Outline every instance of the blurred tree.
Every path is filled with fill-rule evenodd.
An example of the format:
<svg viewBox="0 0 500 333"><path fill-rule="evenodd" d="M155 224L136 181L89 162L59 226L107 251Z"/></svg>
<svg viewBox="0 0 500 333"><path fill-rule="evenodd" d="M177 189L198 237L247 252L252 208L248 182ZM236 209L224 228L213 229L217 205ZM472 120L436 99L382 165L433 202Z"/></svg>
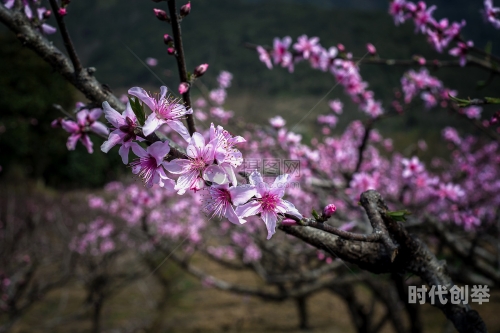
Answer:
<svg viewBox="0 0 500 333"><path fill-rule="evenodd" d="M79 186L92 187L101 185L117 176L121 162L118 158L111 158L98 153L87 156L86 150L78 144L75 154L68 154L64 143L67 136L64 131L51 129L51 121L63 115L52 106L55 102L68 110L73 109L77 92L58 74L53 72L47 64L28 49L22 47L21 43L11 34L2 34L0 38L0 42L3 46L0 51L0 84L1 88L0 93L0 165L2 169L0 176L1 180L18 181L27 177L42 180L50 186L61 187L74 187ZM99 150L102 140L94 138L95 150Z"/></svg>

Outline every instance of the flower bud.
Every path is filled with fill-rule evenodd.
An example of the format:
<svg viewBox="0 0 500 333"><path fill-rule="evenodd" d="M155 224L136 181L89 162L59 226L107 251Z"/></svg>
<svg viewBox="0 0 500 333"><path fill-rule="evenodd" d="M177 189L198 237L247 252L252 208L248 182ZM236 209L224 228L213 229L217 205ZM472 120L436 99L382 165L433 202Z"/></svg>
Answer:
<svg viewBox="0 0 500 333"><path fill-rule="evenodd" d="M67 11L66 8L59 8L58 13L60 16L64 16L67 15Z"/></svg>
<svg viewBox="0 0 500 333"><path fill-rule="evenodd" d="M181 18L185 17L186 16L190 13L191 9L191 6L189 1L187 4L183 5L180 9L180 14Z"/></svg>
<svg viewBox="0 0 500 333"><path fill-rule="evenodd" d="M338 51L341 52L345 52L345 47L344 45L339 43L337 46Z"/></svg>
<svg viewBox="0 0 500 333"><path fill-rule="evenodd" d="M168 45L172 42L173 42L173 38L168 34L165 34L163 37L164 42L167 46Z"/></svg>
<svg viewBox="0 0 500 333"><path fill-rule="evenodd" d="M199 77L203 75L207 70L209 65L207 64L202 64L198 66L197 66L194 71L194 75L197 77Z"/></svg>
<svg viewBox="0 0 500 333"><path fill-rule="evenodd" d="M161 21L165 21L170 23L170 19L165 11L160 9L154 8L156 9L153 9L154 12L156 17Z"/></svg>
<svg viewBox="0 0 500 333"><path fill-rule="evenodd" d="M281 224L283 226L293 226L297 225L297 222L296 221L292 219L287 218L283 220Z"/></svg>
<svg viewBox="0 0 500 333"><path fill-rule="evenodd" d="M324 208L323 213L324 217L329 218L334 214L336 210L336 206L333 204L329 204Z"/></svg>
<svg viewBox="0 0 500 333"><path fill-rule="evenodd" d="M174 47L170 47L167 49L167 53L170 55L174 55L175 53L175 49Z"/></svg>
<svg viewBox="0 0 500 333"><path fill-rule="evenodd" d="M377 52L376 49L374 45L370 43L366 44L367 50L371 56L376 55Z"/></svg>
<svg viewBox="0 0 500 333"><path fill-rule="evenodd" d="M178 89L180 94L184 94L188 92L190 87L189 83L185 82L182 82L179 86L179 88Z"/></svg>

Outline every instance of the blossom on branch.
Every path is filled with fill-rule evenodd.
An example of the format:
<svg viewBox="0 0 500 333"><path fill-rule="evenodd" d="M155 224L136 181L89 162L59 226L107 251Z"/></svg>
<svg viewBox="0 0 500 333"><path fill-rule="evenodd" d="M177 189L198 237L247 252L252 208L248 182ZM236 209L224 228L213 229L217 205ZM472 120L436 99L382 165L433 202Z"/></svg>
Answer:
<svg viewBox="0 0 500 333"><path fill-rule="evenodd" d="M266 225L268 233L267 239L270 239L275 232L276 224L278 218L278 214L289 214L301 219L302 216L292 203L282 199L285 193L285 189L291 181L290 175L286 174L277 177L272 185L269 185L263 181L260 173L256 171L253 171L249 178L250 184L256 187L256 199L251 201L236 208L236 214L243 219L243 218L259 214Z"/></svg>
<svg viewBox="0 0 500 333"><path fill-rule="evenodd" d="M72 120L62 120L61 123L62 128L71 134L67 142L67 146L68 150L74 150L76 146L77 141L81 141L89 153L93 153L93 144L88 135L90 131L103 136L108 136L108 128L102 123L97 121L102 113L102 109L93 109L90 111L86 109L82 109L76 115L76 122Z"/></svg>
<svg viewBox="0 0 500 333"><path fill-rule="evenodd" d="M165 173L164 167L167 162L163 160L170 151L169 141L164 142L158 141L149 146L146 150L138 144L134 142L131 146L133 151L139 158L131 162L132 172L134 174L138 174L144 181L147 187L151 187L155 184L159 184L162 188L165 185L164 180L170 180Z"/></svg>
<svg viewBox="0 0 500 333"><path fill-rule="evenodd" d="M138 98L150 108L152 112L147 118L143 127L143 133L147 136L157 130L161 125L166 124L181 135L185 140L189 142L190 138L189 132L181 121L185 115L194 113L192 109L188 109L183 105L178 103L178 101L170 96L167 96L167 87L163 86L160 88L161 92L159 95L152 95L146 92L143 88L135 87L129 89L128 93Z"/></svg>
<svg viewBox="0 0 500 333"><path fill-rule="evenodd" d="M111 124L114 129L109 135L108 140L103 143L101 149L105 154L113 147L118 144L120 144L119 154L121 157L124 164L128 164L128 157L132 142L135 140L139 141L143 141L143 139L137 136L135 131L139 126L138 120L131 107L130 102L128 102L126 108L121 115L110 106L108 102L103 102L102 106L104 111L105 117Z"/></svg>

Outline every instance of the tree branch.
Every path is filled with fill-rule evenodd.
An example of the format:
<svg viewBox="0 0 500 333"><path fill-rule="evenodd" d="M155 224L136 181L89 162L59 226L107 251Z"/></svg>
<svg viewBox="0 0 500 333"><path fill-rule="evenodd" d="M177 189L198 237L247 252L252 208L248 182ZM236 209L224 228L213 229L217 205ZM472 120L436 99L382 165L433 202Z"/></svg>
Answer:
<svg viewBox="0 0 500 333"><path fill-rule="evenodd" d="M59 15L59 7L56 0L50 0L50 4L51 6L57 22L64 44L72 63L75 70L75 74L80 73L83 69L80 61L73 44L66 26L64 21L64 17L61 15Z"/></svg>
<svg viewBox="0 0 500 333"><path fill-rule="evenodd" d="M182 41L181 30L179 19L177 12L175 0L168 0L168 7L170 15L173 35L176 52L176 57L180 79L181 82L189 82L184 53ZM192 135L196 130L193 115L191 114L187 114L186 117L187 126L190 134ZM186 108L191 108L190 89L182 95Z"/></svg>
<svg viewBox="0 0 500 333"><path fill-rule="evenodd" d="M115 96L104 88L86 69L76 74L73 66L66 55L65 55L32 26L31 22L25 17L23 13L9 10L5 6L0 6L0 21L16 34L17 38L26 46L31 49L43 59L57 72L58 72L87 97L90 101L100 104L107 100L111 106L116 109L122 111L125 109L125 105Z"/></svg>

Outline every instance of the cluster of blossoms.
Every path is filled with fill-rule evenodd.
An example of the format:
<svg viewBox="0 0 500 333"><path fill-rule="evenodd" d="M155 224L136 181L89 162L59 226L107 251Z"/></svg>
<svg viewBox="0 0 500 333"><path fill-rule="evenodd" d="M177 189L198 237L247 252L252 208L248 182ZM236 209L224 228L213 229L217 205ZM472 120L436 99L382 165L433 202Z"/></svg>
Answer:
<svg viewBox="0 0 500 333"><path fill-rule="evenodd" d="M401 79L401 86L403 93L403 99L406 104L410 103L419 94L426 108L429 109L439 106L443 108L450 106L450 96L456 96L458 92L445 87L441 81L435 77L429 74L428 70L424 68L418 71L410 70L405 73ZM478 106L472 105L470 106L458 109L458 112L463 114L469 118L479 120L481 119L482 108ZM481 125L488 127L495 124L494 118L491 120L483 120ZM402 112L402 106L396 99L393 103L393 105L398 111Z"/></svg>
<svg viewBox="0 0 500 333"><path fill-rule="evenodd" d="M103 255L112 251L115 249L115 244L114 237L115 227L113 223L102 218L99 217L86 226L82 225L80 227L82 233L79 237L72 239L69 245L70 249L80 254L88 253L94 256L99 255Z"/></svg>
<svg viewBox="0 0 500 333"><path fill-rule="evenodd" d="M93 153L93 144L89 136L90 132L92 132L102 136L107 136L109 132L107 126L97 120L102 116L102 109L96 108L90 110L86 109L84 103L76 103L76 111L77 109L75 120L65 119L56 119L51 124L53 128L61 127L66 131L71 134L67 142L67 146L68 150L74 150L78 141L79 141L85 146L89 153Z"/></svg>
<svg viewBox="0 0 500 333"><path fill-rule="evenodd" d="M292 39L288 36L281 39L275 37L273 48L268 50L261 46L257 46L257 50L261 61L265 63L270 70L273 64L288 68L291 73L294 68L294 64L307 60L313 69L318 69L325 72L330 72L335 78L338 83L344 87L345 91L360 108L364 112L372 117L378 117L384 112L380 102L374 99L374 93L367 89L369 84L362 79L358 65L352 58L352 54L346 51L344 46L340 44L331 47L327 49L319 44L319 37L314 37L310 38L305 35L301 35L298 39L296 43L292 45ZM369 44L369 53L375 53L373 45ZM288 50L291 45L294 50Z"/></svg>
<svg viewBox="0 0 500 333"><path fill-rule="evenodd" d="M52 15L52 12L44 7L40 7L40 1L36 0L21 0L22 4L24 13L28 19L32 21L40 30L43 34L52 34L56 32L56 28L44 22ZM4 6L9 9L13 8L15 4L15 0L4 0ZM36 14L33 13L36 12Z"/></svg>
<svg viewBox="0 0 500 333"><path fill-rule="evenodd" d="M238 185L235 171L243 162L242 154L235 146L246 142L241 136L234 137L221 126L211 125L209 130L203 133L196 132L191 135L181 121L186 115L194 112L167 95L167 87L161 87L161 94L150 94L141 88L136 87L129 89L129 94L137 98L128 102L125 111L121 114L112 108L107 102L102 103L104 114L112 127L107 140L101 146L102 151L107 152L116 145L120 145L119 153L124 163L130 165L133 173L140 176L148 187L156 185L177 191L180 196L187 192L204 190L206 195L204 209L210 216L227 217L231 223L242 224L246 222L245 217L259 215L266 224L269 238L274 234L279 214L291 214L299 218L303 217L292 204L282 198L290 178L286 175L278 176L272 185L265 183L258 172L250 173L248 184ZM108 132L107 127L97 121L102 112L100 109L89 110L83 109L76 114L77 121L69 120L59 120L55 122L71 133L68 143L68 148L73 150L77 140L81 140L88 150L92 153L92 144L88 135L91 130L105 136ZM186 152L182 158L168 158L171 149L168 140L154 142L145 149L139 143L163 126L167 126L187 142ZM147 105L152 112L142 125L136 112L143 112L143 105ZM218 81L221 88L230 86L230 75L223 72ZM129 162L130 149L137 158ZM76 247L86 249L85 242ZM132 104L136 106L140 109L133 110Z"/></svg>
<svg viewBox="0 0 500 333"><path fill-rule="evenodd" d="M426 3L422 1L415 3L404 0L395 0L390 3L389 12L394 18L395 24L398 25L411 18L415 25L415 32L419 32L426 35L429 42L439 53L443 52L452 42L456 42L455 46L449 50L449 54L456 57L459 57L461 66L465 66L467 59L467 55L470 49L473 45L472 41L463 41L460 36L461 29L467 24L463 19L462 22L453 22L450 24L447 18L442 19L438 22L432 15L437 6L427 7Z"/></svg>
<svg viewBox="0 0 500 333"><path fill-rule="evenodd" d="M174 238L183 236L191 239L190 244L195 244L202 239L201 235L206 225L199 216L199 211L203 211L211 218L227 218L229 222L240 225L256 215L266 223L268 239L274 234L277 223L288 214L297 218L303 218L299 211L310 211L316 204L326 206L324 215L332 216L337 207L342 213L335 216L338 227L348 230L361 227L352 221L361 217L361 211L351 208L361 193L369 189L377 189L389 200L417 211L425 206L428 213L436 215L444 221L457 223L468 228L477 227L479 219L473 219L474 212L481 212L482 221L489 222L492 216L492 199L495 203L499 200L495 195L488 199L469 201L468 190L479 185L483 178L459 178L450 172L432 174L417 157L406 158L396 152L390 157L385 157L392 151L392 140L383 138L376 130L371 130L361 164L352 156L357 156L367 129L358 121L353 122L340 137L335 137L324 131L323 142L313 139L310 146L302 143L301 135L287 130L285 120L279 116L270 119L271 127L253 127L251 131L244 131L242 136L233 136L222 127L212 124L208 130L190 134L181 121L192 111L168 95L166 87L161 87L161 94L151 94L136 86L128 91L133 96L122 115L111 108L107 102L103 103L104 115L112 126L108 139L101 147L107 153L114 145L121 145L119 152L124 163L132 166L132 172L142 177L148 188L139 190L137 186L127 187L125 197L121 196L105 208L132 225L146 219L159 234ZM424 70L419 72L409 71L402 80L404 96L407 104L419 93L429 107L447 102L452 91L443 87L442 83ZM209 94L209 100L200 99L195 103L201 115L209 103L222 108L232 76L224 71L218 78L218 87ZM300 162L300 172L277 172L272 176L261 168L262 162L269 159L294 160ZM169 140L153 142L146 149L140 144L156 131L186 141L186 150L172 155ZM343 106L339 100L329 102L333 114L320 116L318 122L323 125L334 126ZM319 192L315 184L328 179L331 187L344 190L346 195L342 198ZM231 259L235 251L231 244L218 248L207 248L207 253L213 257ZM444 138L458 146L463 142L453 130L447 128ZM174 196L176 191L181 197L175 206L160 204L164 198ZM241 250L246 262L260 255L258 250ZM140 102L149 107L151 114L138 116ZM483 163L490 164L498 157L498 147L489 148L493 158ZM297 207L283 199L286 190L294 197ZM86 111L87 127L96 123L96 117L88 117L93 111ZM242 171L247 180L247 184L238 184L237 176ZM104 200L93 200L92 206L104 208ZM477 117L478 110L464 110L471 117ZM129 163L130 149L137 157ZM188 225L177 223L189 217ZM336 202L336 206L328 208L331 202ZM93 241L99 232L93 231ZM256 160L257 164L248 163ZM191 208L192 214L186 213Z"/></svg>

